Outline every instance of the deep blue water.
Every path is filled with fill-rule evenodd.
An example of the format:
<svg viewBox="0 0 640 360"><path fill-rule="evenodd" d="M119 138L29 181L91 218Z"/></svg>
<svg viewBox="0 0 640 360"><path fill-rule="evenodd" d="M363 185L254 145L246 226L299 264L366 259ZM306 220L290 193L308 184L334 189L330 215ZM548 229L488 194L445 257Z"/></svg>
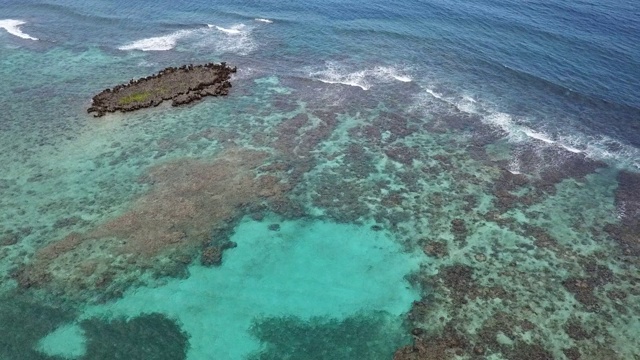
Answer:
<svg viewBox="0 0 640 360"><path fill-rule="evenodd" d="M381 173L369 177L359 174L349 181L370 187L392 183L382 190L336 196L335 203L345 202L343 214L314 203L305 215L351 220L351 206L398 191L410 204L388 218L372 211L351 222L361 225L372 219L392 225L389 230L406 247L421 252L422 241L459 241L450 231L452 219L465 218L472 233L471 248L452 255L451 263L421 264L434 273L453 263L471 263L490 241L508 238L504 257L477 267L477 279L507 272L505 264L537 264L520 277L538 280L538 264L550 264L561 279L550 276L545 288L563 289L565 279L593 274L584 263L606 263L627 282L637 281L637 259L621 261L604 225L640 215L620 200L618 171L640 172L640 2L631 0L498 0L244 1L194 0L190 1L0 0L0 51L0 236L0 269L2 276L0 318L29 316L50 319L50 324L24 325L17 344L0 342L0 356L30 349L29 358L47 358L34 344L63 323L81 324L88 337L110 336L124 343L129 332L152 344L140 328L119 318L105 324L87 315L102 298L87 290L64 287L23 293L16 290L15 273L40 248L75 231L83 232L120 214L148 188L137 179L150 167L181 157L202 159L218 153L217 145L186 141L209 127L248 135L236 144L251 147L260 140L258 127L288 118L297 106L320 120L321 108L337 115L341 125L311 151L320 165L305 170L305 180L290 195L297 200L314 198L323 171L340 161L348 127L374 120L382 112L412 119L422 132L406 144L425 153L419 173L404 177L392 173L407 164L392 167L386 157L370 166ZM140 115L116 115L98 123L84 112L92 95L105 88L173 65L225 61L238 67L232 94L219 105L211 100L179 112L144 112ZM388 309L407 312L412 303L379 305L374 316L299 319L283 311L281 327L297 335L307 332L322 339L323 344L309 344L304 336L281 336L271 328L273 319L256 319L251 331L277 350L305 358L301 349L314 348L314 355L333 349L335 358L355 358L349 349L361 348L369 328L378 340L366 356L383 359L411 339L407 333L384 337ZM462 172L470 178L497 180L502 170L535 178L551 163L560 167L573 156L605 162L570 181L515 194L544 198L502 215L512 220L485 229L480 227L493 211L492 186L452 185ZM618 306L637 316L640 310L603 293L613 317L599 319L600 328L611 325L612 351L620 356L640 356L628 339L640 337L640 324L614 308ZM178 326L169 320L135 317L166 330L178 350L198 328L198 314L178 315L184 309L156 306L177 319ZM568 251L549 258L517 258L517 250L531 255L533 245L512 245L525 238L532 241L530 224L547 229ZM465 153L470 126L454 124L454 119L470 119L492 131L482 157ZM581 300L563 303L556 294L535 302L556 317L587 319L593 312L571 313ZM451 180L432 180L429 170L443 154L452 156ZM476 196L474 214L455 212L463 196ZM566 336L540 340L558 358ZM431 199L443 196L454 205L437 210ZM48 302L66 304L55 311L34 307ZM141 286L149 279L141 275L121 288ZM394 277L378 283L398 283L404 269L399 266ZM608 355L583 344L582 354ZM123 314L135 313L124 298L120 306ZM14 297L25 306L17 310L8 305ZM93 344L85 351L116 351ZM400 205L391 200L383 203L384 211ZM179 290L198 285L184 283L170 285ZM547 323L539 326L548 334L557 330ZM515 296L529 307L526 291ZM640 296L636 289L627 298L631 303ZM335 339L350 339L332 349ZM65 272L51 265L60 280ZM451 129L451 139L437 136ZM358 271L374 265L356 263ZM433 283L414 281L431 290ZM350 269L348 260L335 268ZM22 20L17 32L11 20ZM68 358L86 358L65 351ZM375 147L364 140L358 147ZM373 235L348 228L364 237ZM585 327L599 328L585 319ZM73 338L73 329L61 337ZM551 316L539 309L539 317Z"/></svg>

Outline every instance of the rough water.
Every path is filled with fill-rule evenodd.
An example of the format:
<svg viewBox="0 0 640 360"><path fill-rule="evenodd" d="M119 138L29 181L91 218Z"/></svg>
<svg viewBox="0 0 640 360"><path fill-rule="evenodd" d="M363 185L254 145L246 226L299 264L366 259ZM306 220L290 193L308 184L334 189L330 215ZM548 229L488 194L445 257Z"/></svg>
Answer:
<svg viewBox="0 0 640 360"><path fill-rule="evenodd" d="M0 334L0 359L623 359L640 358L640 86L640 6L633 1L583 2L443 1L341 1L224 3L219 1L155 2L4 1L0 5ZM175 66L223 61L237 68L228 97L207 98L183 107L162 106L96 118L86 113L92 96L107 88Z"/></svg>

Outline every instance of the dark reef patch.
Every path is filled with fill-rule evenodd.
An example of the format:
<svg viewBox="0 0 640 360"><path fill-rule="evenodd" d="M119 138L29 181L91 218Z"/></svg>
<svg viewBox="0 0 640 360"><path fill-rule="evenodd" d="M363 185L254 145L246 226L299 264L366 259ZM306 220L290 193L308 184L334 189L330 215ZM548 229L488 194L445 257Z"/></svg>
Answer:
<svg viewBox="0 0 640 360"><path fill-rule="evenodd" d="M74 314L70 311L57 307L35 303L14 295L7 299L0 299L0 344L0 358L4 360L43 360L52 358L34 350L38 341L63 323L73 320Z"/></svg>
<svg viewBox="0 0 640 360"><path fill-rule="evenodd" d="M306 360L323 359L341 360L364 359L373 360L377 359L384 360L390 359L395 349L409 342L410 338L403 331L392 323L396 321L383 313L374 313L354 316L341 321L333 319L315 318L305 321L295 317L279 317L256 320L251 329L253 335L265 343L266 349L247 358L251 360Z"/></svg>
<svg viewBox="0 0 640 360"><path fill-rule="evenodd" d="M591 339L594 335L586 330L578 319L574 318L570 318L565 325L564 328L565 331L569 337L575 340L580 340Z"/></svg>
<svg viewBox="0 0 640 360"><path fill-rule="evenodd" d="M448 256L449 252L447 244L445 241L440 241L430 240L423 246L423 250L425 254L431 257L439 258L443 258Z"/></svg>
<svg viewBox="0 0 640 360"><path fill-rule="evenodd" d="M87 109L87 113L94 113L94 117L100 117L110 112L120 111L127 112L159 105L166 100L172 100L172 106L184 105L208 96L218 96L227 95L231 85L229 81L231 74L236 72L236 68L230 68L223 62L219 64L208 63L201 65L186 65L179 67L169 67L156 74L143 78L130 80L129 83L118 85L111 89L106 89L92 98L92 105Z"/></svg>
<svg viewBox="0 0 640 360"><path fill-rule="evenodd" d="M640 174L626 171L621 171L617 176L618 186L615 192L615 203L617 212L620 220L619 224L610 224L605 227L605 231L614 239L615 239L622 248L623 253L626 255L640 256Z"/></svg>
<svg viewBox="0 0 640 360"><path fill-rule="evenodd" d="M594 290L601 284L601 279L598 275L584 278L574 277L566 278L562 283L566 290L573 294L576 300L585 306L588 311L595 311L599 309L601 305L598 297L594 294Z"/></svg>
<svg viewBox="0 0 640 360"><path fill-rule="evenodd" d="M420 151L414 147L410 147L403 145L396 145L390 146L384 149L385 154L391 159L405 165L411 165L415 159L419 159L420 155Z"/></svg>
<svg viewBox="0 0 640 360"><path fill-rule="evenodd" d="M188 337L175 322L160 314L150 314L127 320L114 320L107 322L100 319L91 319L83 321L80 325L85 331L87 338L87 354L81 359L102 360L119 359L142 360L151 359L164 360L176 360L185 359L188 346Z"/></svg>
<svg viewBox="0 0 640 360"><path fill-rule="evenodd" d="M467 351L470 346L464 337L449 324L440 335L430 336L419 331L414 331L414 344L406 346L397 350L393 357L393 360L439 360L454 359L456 355L461 355ZM477 351L484 353L484 349L477 348Z"/></svg>

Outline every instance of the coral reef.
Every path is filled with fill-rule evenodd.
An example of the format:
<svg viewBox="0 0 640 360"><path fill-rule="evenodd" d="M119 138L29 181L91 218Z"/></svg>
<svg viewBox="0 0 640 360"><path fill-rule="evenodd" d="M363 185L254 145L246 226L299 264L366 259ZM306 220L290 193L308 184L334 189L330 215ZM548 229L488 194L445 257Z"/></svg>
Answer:
<svg viewBox="0 0 640 360"><path fill-rule="evenodd" d="M390 358L395 348L408 341L408 336L404 334L401 329L390 328L389 318L383 313L365 313L340 321L331 319L315 318L304 320L293 317L271 318L256 319L251 329L252 334L266 344L265 349L248 357L252 360L302 359L330 359L343 360L358 359L381 360Z"/></svg>
<svg viewBox="0 0 640 360"><path fill-rule="evenodd" d="M16 276L22 287L56 287L71 291L82 289L105 289L117 277L132 275L141 269L147 269L158 275L169 275L188 264L201 246L205 248L204 263L214 265L221 261L222 252L232 244L212 244L211 234L232 224L253 206L280 199L289 187L277 177L266 173L258 175L255 170L269 158L269 153L250 150L227 149L212 161L184 160L170 162L153 167L139 181L150 185L151 189L132 204L129 210L86 233L74 233L39 250L30 264L19 271Z"/></svg>
<svg viewBox="0 0 640 360"><path fill-rule="evenodd" d="M387 111L363 110L339 134L331 137L332 146L316 150L314 156L324 158L330 165L309 169L308 176L312 205L334 220L355 222L372 216L384 228L393 231L409 250L420 247L429 258L423 272L411 276L411 282L424 290L423 299L415 303L407 318L414 331L415 345L397 350L397 359L499 358L514 359L544 359L583 356L597 358L622 359L633 354L632 333L625 330L631 322L625 314L639 310L630 301L639 295L633 289L633 263L626 264L618 256L605 231L605 225L611 221L611 208L606 205L612 195L609 176L611 172L606 164L553 145L539 144L506 144L512 154L509 162L497 160L487 146L501 134L468 115L435 116L426 126L434 132L427 134L401 130L418 126L412 116L384 117ZM574 340L578 332L567 314L578 315L588 339ZM621 185L616 192L616 198L632 199ZM620 226L613 224L607 228L610 233L622 234ZM397 125L374 126L379 119L385 119ZM585 194L584 188L598 189L598 193ZM469 136L450 136L457 131ZM602 259L615 264L609 267ZM618 212L623 208L617 200Z"/></svg>
<svg viewBox="0 0 640 360"><path fill-rule="evenodd" d="M393 360L442 360L453 359L458 355L462 355L464 350L468 348L469 346L461 335L451 327L447 327L439 336L427 337L422 329L417 328L412 331L414 339L413 345L406 346L397 350L393 356ZM484 354L484 349L476 348L474 352L480 355Z"/></svg>
<svg viewBox="0 0 640 360"><path fill-rule="evenodd" d="M117 215L87 229L88 221L60 210L50 222L57 242L43 244L33 259L14 274L23 287L43 288L57 294L114 296L146 275L183 277L186 265L196 260L202 265L215 267L229 260L230 235L243 213L260 222L268 236L283 237L287 232L285 220L311 216L340 223L363 223L378 233L391 233L408 252L424 253L420 270L407 278L422 294L407 315L403 339L384 351L387 358L403 359L628 359L640 356L636 315L640 313L637 269L640 261L638 174L619 170L551 142L505 138L504 131L482 122L482 115L466 113L451 105L438 103L426 115L410 109L410 101L388 89L336 93L329 85L295 79L285 80L295 85L296 97L273 78L255 80L255 89L238 89L244 95L219 104L235 102L220 120L189 118L189 128L154 136L143 145L115 145L96 160L101 166L116 168L133 158L153 165L139 181L149 190ZM264 341L265 349L253 358L283 358L291 353L306 359L328 350L334 357L369 358L365 349L350 355L345 347L359 348L377 329L318 318L310 324L298 318L256 319L255 336ZM21 239L30 236L25 225L2 230L0 249L18 260L29 256L12 254ZM47 175L36 172L28 177L31 185L47 181ZM148 145L154 152L142 161L136 157ZM53 203L42 212L64 207ZM281 216L274 224L271 211ZM354 337L346 338L352 325ZM378 98L393 99L382 104ZM212 160L192 159L194 155ZM230 148L218 153L219 146Z"/></svg>
<svg viewBox="0 0 640 360"><path fill-rule="evenodd" d="M0 358L8 360L20 360L25 359L44 360L52 358L35 351L38 340L52 331L61 324L73 320L75 313L56 305L44 305L26 297L11 293L12 297L0 298L0 331L3 335L0 339Z"/></svg>
<svg viewBox="0 0 640 360"><path fill-rule="evenodd" d="M119 319L108 321L95 318L82 321L80 325L85 332L87 339L87 348L86 355L81 359L157 359L176 360L185 359L188 347L188 337L173 320L166 318L163 314L152 313L129 319Z"/></svg>
<svg viewBox="0 0 640 360"><path fill-rule="evenodd" d="M624 254L627 255L640 256L640 174L626 171L622 171L617 175L618 187L615 192L615 201L617 210L619 217L619 224L609 224L605 229L617 242L621 247Z"/></svg>

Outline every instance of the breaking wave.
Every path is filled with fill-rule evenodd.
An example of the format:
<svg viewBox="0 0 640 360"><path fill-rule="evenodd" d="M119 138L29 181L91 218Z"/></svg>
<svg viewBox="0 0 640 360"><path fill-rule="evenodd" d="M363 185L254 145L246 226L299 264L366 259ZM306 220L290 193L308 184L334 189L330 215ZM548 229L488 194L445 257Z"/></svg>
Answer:
<svg viewBox="0 0 640 360"><path fill-rule="evenodd" d="M9 19L5 19L0 21L0 27L6 30L10 34L19 37L23 39L34 40L40 40L37 38L29 35L20 30L20 26L27 22L20 20Z"/></svg>
<svg viewBox="0 0 640 360"><path fill-rule="evenodd" d="M229 27L224 27L212 24L208 24L208 28L216 33L211 36L202 38L197 44L198 47L212 48L221 53L236 53L240 55L246 55L253 51L257 48L256 42L253 38L252 33L253 28L242 23L240 24L236 24Z"/></svg>
<svg viewBox="0 0 640 360"><path fill-rule="evenodd" d="M146 51L166 51L174 49L179 43L184 42L185 46L189 46L199 49L205 48L214 50L218 53L224 53L231 52L245 55L254 50L256 46L251 34L251 29L243 24L234 25L228 28L210 24L206 26L193 29L180 30L167 35L153 37L137 40L119 47L118 50L129 51L133 50Z"/></svg>
<svg viewBox="0 0 640 360"><path fill-rule="evenodd" d="M243 24L236 25L230 28L226 28L219 26L208 24L209 29L210 28L214 28L219 31L220 31L229 35L241 35L242 33L242 29L246 26Z"/></svg>
<svg viewBox="0 0 640 360"><path fill-rule="evenodd" d="M152 51L165 51L173 49L176 45L177 41L192 34L198 30L180 30L168 35L141 39L122 46L117 49L127 51L131 50Z"/></svg>
<svg viewBox="0 0 640 360"><path fill-rule="evenodd" d="M534 129L527 119L496 110L489 105L483 104L472 97L455 95L443 94L433 89L425 88L424 93L417 96L413 110L420 109L429 110L433 105L434 98L449 104L462 112L478 115L482 122L505 133L508 141L515 143L529 142L539 146L554 146L572 153L580 153L594 160L612 160L624 166L640 170L640 149L621 142L605 135L589 135L568 129L563 131L549 132L539 128Z"/></svg>
<svg viewBox="0 0 640 360"><path fill-rule="evenodd" d="M411 77L401 72L393 67L384 66L380 66L373 68L355 71L351 71L344 66L333 63L327 63L326 68L315 71L309 71L308 76L312 79L331 84L340 84L357 87L363 90L368 90L376 83L381 83L393 81L408 82L412 81Z"/></svg>

